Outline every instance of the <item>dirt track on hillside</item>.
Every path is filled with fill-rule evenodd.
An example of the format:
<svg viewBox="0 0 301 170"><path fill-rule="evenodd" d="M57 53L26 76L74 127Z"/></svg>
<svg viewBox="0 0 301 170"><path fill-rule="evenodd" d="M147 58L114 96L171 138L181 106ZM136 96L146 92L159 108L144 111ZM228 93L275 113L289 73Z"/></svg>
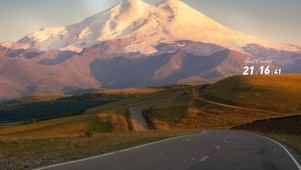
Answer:
<svg viewBox="0 0 301 170"><path fill-rule="evenodd" d="M130 111L131 115L132 115L133 121L134 130L138 131L142 131L147 129L147 128L144 123L144 120L141 113L144 110L150 107L151 107L165 103L173 100L182 95L184 94L182 93L180 94L166 98L153 102L148 103L141 105L133 107Z"/></svg>

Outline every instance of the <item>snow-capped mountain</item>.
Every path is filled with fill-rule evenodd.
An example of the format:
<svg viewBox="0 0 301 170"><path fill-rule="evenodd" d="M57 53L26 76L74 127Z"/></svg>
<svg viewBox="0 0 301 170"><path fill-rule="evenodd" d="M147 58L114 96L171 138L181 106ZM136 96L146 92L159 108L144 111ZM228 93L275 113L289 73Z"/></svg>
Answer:
<svg viewBox="0 0 301 170"><path fill-rule="evenodd" d="M34 48L43 51L52 49L69 50L80 52L83 49L104 41L125 38L134 38L132 42L125 47L125 52L138 52L147 54L159 52L153 47L162 42L168 43L172 43L178 40L188 40L214 44L238 51L245 51L241 48L249 44L258 44L264 47L272 48L280 50L295 51L301 51L301 50L293 46L268 42L257 38L234 31L218 23L179 0L165 0L162 2L154 5L150 5L140 0L126 0L107 10L88 18L77 24L66 26L50 28L43 28L38 31L31 34L18 41L19 43L24 44L24 48Z"/></svg>
<svg viewBox="0 0 301 170"><path fill-rule="evenodd" d="M269 42L232 30L218 23L192 8L179 0L167 0L151 6L141 0L126 0L111 8L88 18L77 24L52 28L45 28L28 35L17 42L10 42L0 43L0 101L38 93L65 93L80 89L145 87L172 84L204 83L213 82L235 75L242 75L245 66L253 66L245 63L246 59L253 61L271 61L271 64L263 63L255 67L265 67L269 66L270 70L282 69L282 73L301 73L301 48L296 46Z"/></svg>

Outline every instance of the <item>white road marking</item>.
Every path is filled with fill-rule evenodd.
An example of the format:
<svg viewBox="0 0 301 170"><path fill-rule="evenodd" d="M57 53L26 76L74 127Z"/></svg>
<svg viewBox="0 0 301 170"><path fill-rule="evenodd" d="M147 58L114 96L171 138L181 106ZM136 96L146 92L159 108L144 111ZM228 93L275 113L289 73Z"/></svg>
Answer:
<svg viewBox="0 0 301 170"><path fill-rule="evenodd" d="M278 142L268 137L263 136L251 133L251 134L265 138L275 143L285 150L285 151L289 156L295 164L297 166L298 170L301 170L301 167L299 163L298 162L288 150L282 145Z"/></svg>
<svg viewBox="0 0 301 170"><path fill-rule="evenodd" d="M115 154L115 152L111 152L113 153L109 153L97 156L84 159L72 161L58 164L54 165L52 165L48 166L35 169L33 170L41 170L45 169L52 168L65 165L79 162L90 160L99 158Z"/></svg>
<svg viewBox="0 0 301 170"><path fill-rule="evenodd" d="M160 143L172 140L179 138L190 136L191 135L187 135L183 136L180 136L167 139L159 141L146 144L130 148L118 151L119 152L123 152L132 150L147 146ZM195 135L204 134L205 132L205 131L204 129L202 133L195 134Z"/></svg>
<svg viewBox="0 0 301 170"><path fill-rule="evenodd" d="M52 168L56 167L70 164L80 162L91 160L103 157L112 155L118 153L132 150L140 148L147 146L164 142L176 139L193 135L198 135L206 133L204 129L202 133L186 135L175 137L159 141L146 144L122 150L109 153L97 156L87 158L78 160L72 161L67 162L54 165L52 165L44 167L33 169L36 170L43 170L45 169Z"/></svg>
<svg viewBox="0 0 301 170"><path fill-rule="evenodd" d="M209 158L209 156L204 156L206 157L203 157L200 161L204 162L205 160Z"/></svg>
<svg viewBox="0 0 301 170"><path fill-rule="evenodd" d="M218 149L222 146L217 146L216 149Z"/></svg>
<svg viewBox="0 0 301 170"><path fill-rule="evenodd" d="M296 160L286 148L278 142L274 140L267 137L266 138L272 141L282 147L287 153L293 161L299 170L301 170L301 167L297 160Z"/></svg>

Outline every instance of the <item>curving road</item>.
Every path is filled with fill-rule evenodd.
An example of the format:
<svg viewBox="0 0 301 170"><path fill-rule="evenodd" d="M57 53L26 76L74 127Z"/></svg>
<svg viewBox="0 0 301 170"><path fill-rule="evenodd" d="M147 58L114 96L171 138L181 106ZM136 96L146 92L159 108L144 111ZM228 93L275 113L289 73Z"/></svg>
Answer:
<svg viewBox="0 0 301 170"><path fill-rule="evenodd" d="M217 131L205 131L201 134L189 135L152 143L132 148L90 158L61 164L42 168L40 170L44 169L51 170L97 170L101 169L110 170L155 170L153 169L162 170L170 169L177 170L181 170L185 169L192 170L242 170L301 170L300 164L301 160L301 156L293 150L282 145L268 138L241 131L229 130L219 130Z"/></svg>
<svg viewBox="0 0 301 170"><path fill-rule="evenodd" d="M158 101L152 102L137 106L133 107L130 111L131 115L132 115L133 121L134 130L139 131L147 130L146 129L145 125L141 114L143 110L144 110L151 107L164 103L171 101L175 99L181 95L183 95L183 93L176 95L168 98L162 99Z"/></svg>

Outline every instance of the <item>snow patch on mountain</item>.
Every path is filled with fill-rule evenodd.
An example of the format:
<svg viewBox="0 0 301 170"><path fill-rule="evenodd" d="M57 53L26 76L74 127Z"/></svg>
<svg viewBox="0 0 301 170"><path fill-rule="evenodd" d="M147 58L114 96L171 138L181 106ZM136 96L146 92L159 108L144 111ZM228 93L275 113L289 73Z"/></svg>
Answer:
<svg viewBox="0 0 301 170"><path fill-rule="evenodd" d="M269 48L274 48L279 50L296 51L301 51L298 47L277 43L268 42L230 29L220 24L194 9L179 0L165 0L157 4L153 5L148 4L141 0L126 0L111 8L88 18L77 24L62 27L50 28L44 28L23 38L18 42L24 44L24 48L34 48L43 51L51 49L72 50L79 52L83 49L100 43L109 40L125 38L134 38L131 44L125 48L125 52L138 52L146 54L156 53L157 51L154 47L161 43L173 43L178 40L188 40L214 44L238 51L243 51L243 47L249 44L257 44Z"/></svg>

